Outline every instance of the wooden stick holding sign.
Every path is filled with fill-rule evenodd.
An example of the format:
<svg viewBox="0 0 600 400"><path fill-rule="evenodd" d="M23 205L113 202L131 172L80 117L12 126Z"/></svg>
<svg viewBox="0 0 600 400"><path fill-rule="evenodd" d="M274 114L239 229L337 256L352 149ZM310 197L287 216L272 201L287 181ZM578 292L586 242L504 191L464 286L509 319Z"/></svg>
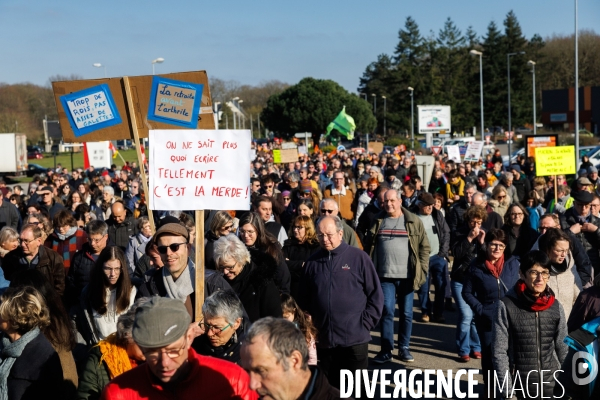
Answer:
<svg viewBox="0 0 600 400"><path fill-rule="evenodd" d="M127 104L131 121L131 127L139 165L140 165L140 172L142 179L143 188L147 196L149 196L149 192L148 183L143 161L141 150L135 110L129 79L127 76L123 77L127 99ZM148 207L148 215L151 228L153 235L156 231L152 210Z"/></svg>
<svg viewBox="0 0 600 400"><path fill-rule="evenodd" d="M558 202L558 190L557 179L557 175L554 175L554 193L555 197L554 210L556 210L556 206Z"/></svg>
<svg viewBox="0 0 600 400"><path fill-rule="evenodd" d="M205 295L204 290L205 257L204 250L204 210L195 210L195 229L196 233L195 242L195 264L196 268L195 279L195 302L194 321L199 322L203 319L202 309Z"/></svg>
<svg viewBox="0 0 600 400"><path fill-rule="evenodd" d="M217 210L248 210L251 196L249 188L250 172L248 167L250 160L251 135L249 130L183 130L150 130L151 151L150 164L150 206L155 210L195 210L196 244L196 270L194 312L194 320L199 321L202 317L201 312L205 293L204 292L204 209Z"/></svg>

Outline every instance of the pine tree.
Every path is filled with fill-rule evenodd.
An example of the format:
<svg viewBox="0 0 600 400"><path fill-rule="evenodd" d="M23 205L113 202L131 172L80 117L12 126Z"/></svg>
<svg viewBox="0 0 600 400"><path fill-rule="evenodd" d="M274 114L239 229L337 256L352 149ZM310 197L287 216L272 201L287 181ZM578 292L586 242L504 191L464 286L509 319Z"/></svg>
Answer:
<svg viewBox="0 0 600 400"><path fill-rule="evenodd" d="M527 64L528 59L527 50L528 41L523 35L521 28L512 9L507 15L504 21L505 32L504 37L504 52L506 61L506 54L516 54L510 57L511 117L512 129L520 126L531 121L532 117L532 99L531 95L532 81ZM507 122L508 124L508 95L507 97L506 108Z"/></svg>
<svg viewBox="0 0 600 400"><path fill-rule="evenodd" d="M506 69L506 57L504 54L505 47L502 35L494 21L488 25L487 32L482 43L483 53L483 71L484 93L484 104L486 128L492 128L496 126L505 126L507 123L507 92Z"/></svg>

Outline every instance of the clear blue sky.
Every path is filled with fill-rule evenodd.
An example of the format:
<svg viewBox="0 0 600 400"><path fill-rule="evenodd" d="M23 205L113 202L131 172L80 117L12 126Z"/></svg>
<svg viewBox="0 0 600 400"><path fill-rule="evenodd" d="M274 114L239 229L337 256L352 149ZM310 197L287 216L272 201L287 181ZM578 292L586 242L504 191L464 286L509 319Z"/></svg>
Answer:
<svg viewBox="0 0 600 400"><path fill-rule="evenodd" d="M418 24L422 34L438 33L447 17L451 17L463 33L470 24L480 36L485 34L487 25L493 20L501 27L508 10L514 10L527 38L537 33L545 37L555 34L568 34L574 32L574 0L361 0L334 1L322 0L285 1L260 0L256 1L140 0L104 0L95 2L87 0L0 0L0 81L9 84L27 82L47 84L49 76L77 74L87 78L103 77L103 69L92 67L93 62L107 65L108 76L143 75L152 74L151 61L159 56L165 58L165 63L156 65L157 74L205 69L210 76L252 84L275 79L293 84L307 76L335 80L350 91L355 91L365 67L381 53L392 53L397 42L397 33L403 26L407 16L412 16ZM593 29L600 18L600 0L579 0L579 29Z"/></svg>

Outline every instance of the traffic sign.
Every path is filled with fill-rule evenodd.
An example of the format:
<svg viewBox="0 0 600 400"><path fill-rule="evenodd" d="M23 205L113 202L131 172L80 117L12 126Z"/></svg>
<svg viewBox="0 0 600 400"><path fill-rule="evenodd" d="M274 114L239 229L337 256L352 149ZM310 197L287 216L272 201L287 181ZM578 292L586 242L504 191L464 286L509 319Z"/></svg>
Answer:
<svg viewBox="0 0 600 400"><path fill-rule="evenodd" d="M442 146L431 146L431 150L433 154L437 156L440 153Z"/></svg>

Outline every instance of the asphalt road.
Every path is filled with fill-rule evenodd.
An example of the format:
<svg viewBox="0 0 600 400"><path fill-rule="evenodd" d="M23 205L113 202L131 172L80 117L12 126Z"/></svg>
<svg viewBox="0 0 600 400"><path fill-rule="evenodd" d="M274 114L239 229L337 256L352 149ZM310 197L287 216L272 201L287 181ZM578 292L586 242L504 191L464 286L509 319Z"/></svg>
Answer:
<svg viewBox="0 0 600 400"><path fill-rule="evenodd" d="M394 372L400 369L406 369L407 377L411 370L424 370L429 369L446 371L451 370L455 373L460 369L480 370L481 366L480 360L471 359L468 363L458 362L455 338L456 329L457 311L452 312L446 311L444 315L446 322L442 323L436 323L432 322L426 323L419 322L421 311L414 307L413 328L410 343L410 349L415 361L408 363L401 362L397 357L397 349L396 347L393 361L385 364L376 364L371 361L380 350L380 335L378 326L372 332L372 341L369 347L369 365L370 375L372 380L374 370L388 369L392 371L392 376ZM479 383L475 388L474 393L479 394L479 398L484 398L485 391L481 374L474 375ZM360 398L382 399L379 384L373 397L367 397L363 390ZM463 375L461 379L461 391L467 394L467 376ZM386 387L386 393L392 395L395 388L392 378L392 383ZM438 398L476 398L474 397L457 397L454 392L452 397L435 397ZM398 310L396 310L395 323L397 333L398 327ZM411 397L407 390L406 397L402 397L402 391L399 397L410 399L422 397ZM430 388L430 393L436 393L438 387L434 385ZM415 295L415 305L418 299ZM397 347L397 336L395 336L396 345ZM381 381L377 376L377 382Z"/></svg>

